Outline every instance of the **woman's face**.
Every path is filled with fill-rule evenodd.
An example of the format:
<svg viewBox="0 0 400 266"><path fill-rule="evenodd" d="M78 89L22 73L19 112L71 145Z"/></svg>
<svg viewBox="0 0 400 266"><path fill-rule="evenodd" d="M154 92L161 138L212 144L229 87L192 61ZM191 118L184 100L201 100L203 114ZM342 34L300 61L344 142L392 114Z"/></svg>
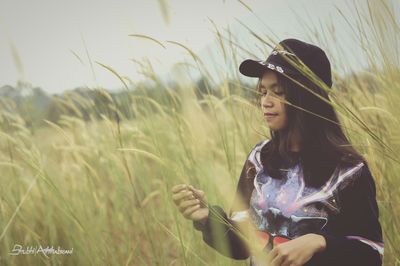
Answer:
<svg viewBox="0 0 400 266"><path fill-rule="evenodd" d="M288 123L284 101L285 99L284 91L282 87L278 82L278 78L276 73L272 71L266 71L260 80L258 89L261 94L261 107L263 112L264 118L269 128L273 131L278 131L285 128Z"/></svg>

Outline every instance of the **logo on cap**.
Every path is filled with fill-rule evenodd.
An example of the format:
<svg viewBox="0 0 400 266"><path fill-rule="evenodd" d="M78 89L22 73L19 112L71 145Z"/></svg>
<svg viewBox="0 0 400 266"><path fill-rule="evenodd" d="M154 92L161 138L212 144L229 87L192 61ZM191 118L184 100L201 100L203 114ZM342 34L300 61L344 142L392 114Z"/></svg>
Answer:
<svg viewBox="0 0 400 266"><path fill-rule="evenodd" d="M269 68L269 69L278 71L280 73L284 73L284 69L283 71L282 67L278 66L275 65L266 61L259 61L259 63Z"/></svg>
<svg viewBox="0 0 400 266"><path fill-rule="evenodd" d="M285 50L273 50L271 54L274 55L282 54L285 55L289 55L294 56L296 55Z"/></svg>

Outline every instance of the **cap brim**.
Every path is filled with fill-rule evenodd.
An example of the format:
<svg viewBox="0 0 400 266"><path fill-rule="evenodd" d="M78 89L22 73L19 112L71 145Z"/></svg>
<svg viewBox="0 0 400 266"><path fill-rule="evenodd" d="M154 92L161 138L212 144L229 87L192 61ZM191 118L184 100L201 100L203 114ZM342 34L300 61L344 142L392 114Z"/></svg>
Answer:
<svg viewBox="0 0 400 266"><path fill-rule="evenodd" d="M258 61L249 59L247 59L240 64L239 69L240 73L246 76L251 77L261 77L264 73L265 71L270 70L270 69L263 64L262 65L262 61Z"/></svg>

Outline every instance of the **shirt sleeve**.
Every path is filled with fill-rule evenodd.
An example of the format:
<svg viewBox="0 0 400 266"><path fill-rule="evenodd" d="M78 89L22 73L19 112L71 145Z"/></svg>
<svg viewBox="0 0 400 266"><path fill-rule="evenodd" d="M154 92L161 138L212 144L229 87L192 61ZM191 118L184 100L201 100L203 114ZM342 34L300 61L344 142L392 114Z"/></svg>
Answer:
<svg viewBox="0 0 400 266"><path fill-rule="evenodd" d="M202 232L204 242L223 255L235 259L247 259L250 255L250 253L245 242L242 237L239 224L241 219L242 214L246 214L248 209L251 195L254 186L253 183L253 178L255 174L254 166L248 160L251 153L250 152L242 169L238 183L234 200L228 216L220 206L215 205L209 206L210 211L209 216L204 225L197 221L193 221L194 228Z"/></svg>
<svg viewBox="0 0 400 266"><path fill-rule="evenodd" d="M333 223L338 223L334 226L344 233L341 235L332 234L328 226L319 233L326 239L326 249L322 252L316 253L310 261L306 264L307 266L318 265L354 265L375 266L382 265L382 259L384 248L381 226L379 222L379 211L376 199L376 191L375 182L368 167L365 163L361 170L361 173L354 182L350 184L338 195L341 203L341 215Z"/></svg>

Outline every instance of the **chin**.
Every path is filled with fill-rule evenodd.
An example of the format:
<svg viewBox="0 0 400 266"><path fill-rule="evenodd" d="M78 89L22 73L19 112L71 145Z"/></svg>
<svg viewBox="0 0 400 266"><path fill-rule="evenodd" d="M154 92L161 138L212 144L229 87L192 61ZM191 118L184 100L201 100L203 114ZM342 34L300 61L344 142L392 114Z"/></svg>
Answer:
<svg viewBox="0 0 400 266"><path fill-rule="evenodd" d="M280 127L275 125L267 124L268 128L272 131L276 131L275 132L280 130L284 128L282 127Z"/></svg>
<svg viewBox="0 0 400 266"><path fill-rule="evenodd" d="M270 130L274 131L278 131L280 129L277 129L277 128L273 126L267 125Z"/></svg>

